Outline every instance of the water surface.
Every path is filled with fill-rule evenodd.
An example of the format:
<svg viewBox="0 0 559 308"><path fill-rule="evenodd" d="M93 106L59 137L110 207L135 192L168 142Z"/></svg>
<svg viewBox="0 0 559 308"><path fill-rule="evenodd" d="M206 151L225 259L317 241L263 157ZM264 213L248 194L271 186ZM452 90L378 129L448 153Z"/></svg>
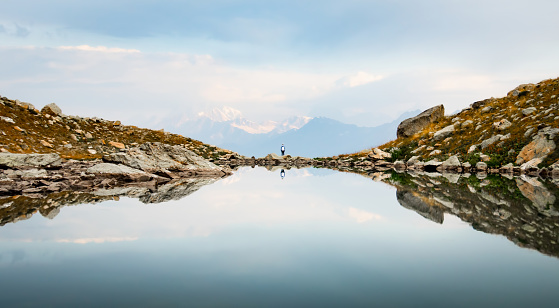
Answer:
<svg viewBox="0 0 559 308"><path fill-rule="evenodd" d="M466 219L443 211L444 221L441 225L398 203L396 188L359 175L320 169L286 170L283 180L279 169L271 172L261 168L243 168L232 176L203 187L184 199L147 205L133 198L63 207L52 220L35 213L30 219L0 226L0 287L3 306L125 306L235 306L239 307L332 306L463 307L527 306L555 307L559 301L559 261L557 257L521 247L505 236L476 231Z"/></svg>

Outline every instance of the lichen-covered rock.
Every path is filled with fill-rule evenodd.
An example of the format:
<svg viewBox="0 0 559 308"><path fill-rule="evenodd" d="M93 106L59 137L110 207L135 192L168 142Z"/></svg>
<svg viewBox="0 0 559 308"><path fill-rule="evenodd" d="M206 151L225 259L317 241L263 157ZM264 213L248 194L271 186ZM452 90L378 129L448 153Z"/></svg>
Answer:
<svg viewBox="0 0 559 308"><path fill-rule="evenodd" d="M381 150L377 148L374 148L367 155L369 159L376 160L380 160L387 159L391 158L392 155L391 154Z"/></svg>
<svg viewBox="0 0 559 308"><path fill-rule="evenodd" d="M56 167L61 166L62 160L58 154L22 154L4 153L0 153L0 167L16 168L31 167L39 168Z"/></svg>
<svg viewBox="0 0 559 308"><path fill-rule="evenodd" d="M523 84L521 85L520 85L508 93L507 96L511 97L516 97L525 95L531 91L534 90L535 86L534 84Z"/></svg>
<svg viewBox="0 0 559 308"><path fill-rule="evenodd" d="M454 125L450 125L438 131L433 135L433 139L436 141L442 140L443 139L453 134L453 133L455 129Z"/></svg>
<svg viewBox="0 0 559 308"><path fill-rule="evenodd" d="M439 105L424 111L420 114L414 117L406 119L400 123L397 129L397 137L400 138L410 137L419 132L425 128L430 124L435 122L444 117L444 105Z"/></svg>
<svg viewBox="0 0 559 308"><path fill-rule="evenodd" d="M483 141L482 140L481 146L482 150L493 144L498 141L500 141L503 136L501 135L495 135Z"/></svg>
<svg viewBox="0 0 559 308"><path fill-rule="evenodd" d="M506 119L503 119L499 121L494 123L493 126L495 128L500 131L503 131L509 128L512 124L511 122Z"/></svg>
<svg viewBox="0 0 559 308"><path fill-rule="evenodd" d="M440 169L446 171L461 171L461 164L457 156L455 155L454 155L450 157L440 165Z"/></svg>
<svg viewBox="0 0 559 308"><path fill-rule="evenodd" d="M519 165L532 160L536 159L540 159L542 160L555 150L556 146L555 142L553 140L558 133L559 135L559 129L555 128L548 127L539 131L537 135L534 137L533 141L526 145L520 152L515 163Z"/></svg>
<svg viewBox="0 0 559 308"><path fill-rule="evenodd" d="M51 103L51 104L46 105L42 108L41 113L56 116L63 116L62 112L59 106L58 107L55 103Z"/></svg>
<svg viewBox="0 0 559 308"><path fill-rule="evenodd" d="M224 172L221 168L197 155L191 151L181 146L174 146L158 143L146 143L138 147L132 148L125 152L113 153L103 158L106 162L118 163L126 165L130 167L152 173L174 171L191 171L197 173L215 173Z"/></svg>

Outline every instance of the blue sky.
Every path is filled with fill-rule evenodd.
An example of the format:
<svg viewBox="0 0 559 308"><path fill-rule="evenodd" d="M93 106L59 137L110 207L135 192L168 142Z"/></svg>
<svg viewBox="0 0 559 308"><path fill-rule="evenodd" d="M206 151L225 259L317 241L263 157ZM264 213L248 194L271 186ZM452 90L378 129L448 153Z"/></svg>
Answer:
<svg viewBox="0 0 559 308"><path fill-rule="evenodd" d="M516 85L559 77L559 17L559 3L555 1L406 1L117 1L82 1L60 0L51 1L3 0L0 9L0 95L33 103L38 107L54 101L67 113L123 120L127 123L157 128L178 114L188 116L214 106L232 106L253 120L279 120L293 115L326 116L348 123L373 126L393 119L405 111L428 108L441 103L451 112L465 107L474 101L486 98L503 96Z"/></svg>

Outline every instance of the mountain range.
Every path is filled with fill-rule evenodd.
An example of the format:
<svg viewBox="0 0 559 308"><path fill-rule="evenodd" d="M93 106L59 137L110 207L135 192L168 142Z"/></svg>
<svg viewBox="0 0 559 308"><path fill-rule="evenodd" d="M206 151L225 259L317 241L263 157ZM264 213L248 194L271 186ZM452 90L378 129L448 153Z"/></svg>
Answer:
<svg viewBox="0 0 559 308"><path fill-rule="evenodd" d="M287 150L286 154L294 156L315 157L331 156L344 153L352 153L381 144L394 139L397 126L402 120L418 114L420 111L407 112L394 121L375 127L361 127L356 125L343 123L330 118L320 117L313 118L304 116L294 116L280 122L273 121L259 122L254 122L244 118L241 112L230 107L223 107L200 113L194 118L181 121L172 127L171 131L221 147L229 149L246 156L262 157L272 152L279 153L280 145L285 144Z"/></svg>

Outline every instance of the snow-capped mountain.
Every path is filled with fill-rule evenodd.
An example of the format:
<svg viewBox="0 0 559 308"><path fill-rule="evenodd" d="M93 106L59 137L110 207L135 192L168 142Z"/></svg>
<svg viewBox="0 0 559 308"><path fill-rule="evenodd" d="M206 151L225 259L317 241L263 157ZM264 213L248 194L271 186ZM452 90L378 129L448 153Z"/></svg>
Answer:
<svg viewBox="0 0 559 308"><path fill-rule="evenodd" d="M314 118L302 116L293 117L280 122L271 121L261 122L253 122L243 117L241 112L228 106L198 113L195 118L182 120L169 131L171 131L249 156L261 157L273 152L277 152L283 142L287 146L287 154L311 157L329 156L344 153L348 153L379 145L389 140L394 139L397 125L404 119L419 113L419 111L410 112L391 122L375 127L360 127L355 125L342 123L328 118Z"/></svg>
<svg viewBox="0 0 559 308"><path fill-rule="evenodd" d="M183 121L176 127L180 129L182 125L191 128L196 128L197 125L207 125L208 120L215 123L223 123L226 125L217 125L225 129L236 128L250 134L263 134L272 133L279 134L292 129L298 129L305 125L312 119L311 117L301 116L292 117L280 122L274 121L254 122L243 117L241 111L226 106L221 108L214 108L208 111L199 112L195 119ZM193 129L196 131L200 129Z"/></svg>

